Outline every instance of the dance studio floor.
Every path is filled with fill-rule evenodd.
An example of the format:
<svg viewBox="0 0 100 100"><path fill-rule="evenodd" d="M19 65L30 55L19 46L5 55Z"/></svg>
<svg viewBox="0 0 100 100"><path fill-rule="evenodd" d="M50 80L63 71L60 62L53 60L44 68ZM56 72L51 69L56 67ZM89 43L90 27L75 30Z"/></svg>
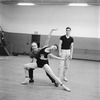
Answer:
<svg viewBox="0 0 100 100"><path fill-rule="evenodd" d="M36 69L34 72L34 78L35 82L27 85L21 85L21 83L24 79L24 72L23 65L26 63L30 62L30 60L28 56L24 56L18 55L20 56L12 56L4 57L0 56L0 100L100 100L100 62L93 61L79 60L72 60L71 63L70 68L69 68L67 77L69 81L67 82L62 82L71 89L71 92L64 91L61 86L57 87L54 86L46 75L43 69ZM52 69L57 76L58 74L57 72L59 64L59 60L50 59L50 64Z"/></svg>

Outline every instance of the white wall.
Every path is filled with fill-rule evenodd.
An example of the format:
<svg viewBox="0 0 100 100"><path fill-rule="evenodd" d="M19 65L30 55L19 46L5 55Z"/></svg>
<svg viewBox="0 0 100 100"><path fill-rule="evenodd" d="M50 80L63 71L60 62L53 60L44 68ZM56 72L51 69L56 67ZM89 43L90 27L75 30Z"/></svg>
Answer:
<svg viewBox="0 0 100 100"><path fill-rule="evenodd" d="M70 7L63 5L65 6L39 6L27 7L23 7L11 5L7 6L8 5L6 5L2 6L2 8L3 10L1 14L2 16L2 26L4 30L10 32L25 33L34 34L34 31L38 31L39 34L48 34L51 29L54 28L58 28L58 31L53 34L56 35L60 35L65 34L65 29L68 25L69 26L72 28L72 31L71 35L73 36L80 37L87 37L100 38L100 7L98 6L80 7Z"/></svg>
<svg viewBox="0 0 100 100"><path fill-rule="evenodd" d="M97 37L100 37L100 8L99 6L98 13L98 20L99 18L98 23L98 34L99 36Z"/></svg>
<svg viewBox="0 0 100 100"><path fill-rule="evenodd" d="M1 4L0 7L0 26L2 22L1 21L2 21L1 17L1 13L2 9Z"/></svg>

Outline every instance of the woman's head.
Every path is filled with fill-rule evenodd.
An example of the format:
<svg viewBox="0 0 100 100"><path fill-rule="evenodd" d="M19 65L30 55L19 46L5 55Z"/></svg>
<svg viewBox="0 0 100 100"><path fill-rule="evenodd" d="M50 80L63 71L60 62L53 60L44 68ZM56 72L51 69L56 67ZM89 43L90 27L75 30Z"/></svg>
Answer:
<svg viewBox="0 0 100 100"><path fill-rule="evenodd" d="M33 48L31 49L35 49L39 47L38 46L36 42L32 42L31 47Z"/></svg>
<svg viewBox="0 0 100 100"><path fill-rule="evenodd" d="M58 45L56 44L53 45L49 48L53 51L54 51L58 49Z"/></svg>

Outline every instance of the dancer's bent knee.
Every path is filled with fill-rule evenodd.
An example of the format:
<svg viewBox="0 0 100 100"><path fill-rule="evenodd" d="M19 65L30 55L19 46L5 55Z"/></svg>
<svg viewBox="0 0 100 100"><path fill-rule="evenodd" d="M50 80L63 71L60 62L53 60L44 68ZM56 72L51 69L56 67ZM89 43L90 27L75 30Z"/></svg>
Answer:
<svg viewBox="0 0 100 100"><path fill-rule="evenodd" d="M29 70L28 65L26 63L24 66L24 69Z"/></svg>

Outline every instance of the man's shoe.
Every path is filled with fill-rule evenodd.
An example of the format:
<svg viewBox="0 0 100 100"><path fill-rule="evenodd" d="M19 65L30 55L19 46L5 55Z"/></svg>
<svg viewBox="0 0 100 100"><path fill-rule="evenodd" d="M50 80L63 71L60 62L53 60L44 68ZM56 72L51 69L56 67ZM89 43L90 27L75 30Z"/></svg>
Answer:
<svg viewBox="0 0 100 100"><path fill-rule="evenodd" d="M25 85L29 83L29 78L26 78L21 84Z"/></svg>
<svg viewBox="0 0 100 100"><path fill-rule="evenodd" d="M29 80L29 83L34 83L34 80L30 79L32 80Z"/></svg>
<svg viewBox="0 0 100 100"><path fill-rule="evenodd" d="M54 83L55 87L58 87L59 85L59 83Z"/></svg>

